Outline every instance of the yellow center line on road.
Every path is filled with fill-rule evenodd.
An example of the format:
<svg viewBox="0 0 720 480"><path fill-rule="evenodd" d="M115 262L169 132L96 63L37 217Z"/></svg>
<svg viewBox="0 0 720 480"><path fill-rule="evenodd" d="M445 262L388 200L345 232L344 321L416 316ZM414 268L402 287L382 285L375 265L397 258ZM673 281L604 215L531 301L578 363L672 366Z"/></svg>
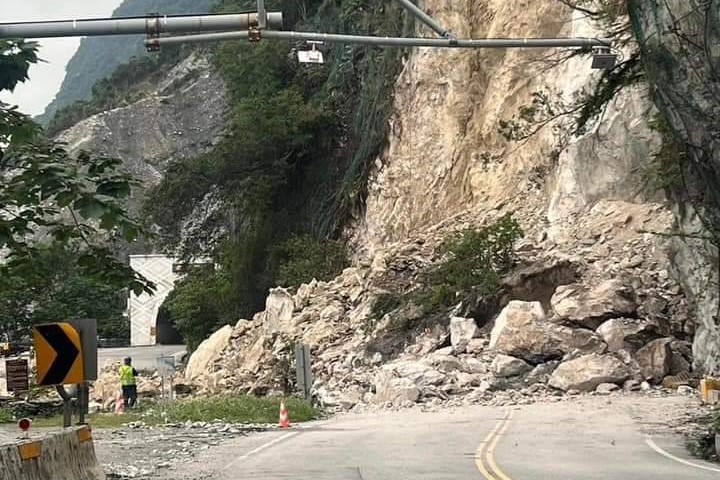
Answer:
<svg viewBox="0 0 720 480"><path fill-rule="evenodd" d="M511 480L498 466L494 458L494 451L501 436L506 432L513 413L509 408L504 417L497 423L495 427L488 435L478 447L475 457L475 462L478 469L486 480ZM489 467L486 467L486 462Z"/></svg>
<svg viewBox="0 0 720 480"><path fill-rule="evenodd" d="M503 472L496 462L494 456L495 449L501 437L506 433L511 421L513 412L511 409L502 427L490 444L486 452L487 462L493 472L498 478L500 480L512 480L509 476Z"/></svg>

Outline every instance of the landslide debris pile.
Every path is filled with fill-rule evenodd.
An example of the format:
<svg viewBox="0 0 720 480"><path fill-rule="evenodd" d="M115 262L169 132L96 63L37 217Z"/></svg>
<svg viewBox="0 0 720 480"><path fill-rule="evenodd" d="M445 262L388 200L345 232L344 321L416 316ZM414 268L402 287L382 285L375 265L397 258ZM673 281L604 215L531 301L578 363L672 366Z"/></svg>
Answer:
<svg viewBox="0 0 720 480"><path fill-rule="evenodd" d="M184 378L202 394L281 394L293 388L295 343L311 345L314 377L313 393L322 405L339 409L396 407L417 404L440 405L528 403L537 398L579 392L647 389L649 384L661 384L666 377L690 372L693 323L679 285L669 278L662 237L641 231L665 232L670 226L671 214L662 205L602 201L578 221L553 231L552 237L531 201L513 212L527 234L514 246L520 262L503 280L502 301L492 310L459 303L451 313L424 315L412 301L402 301L378 319L373 305L389 288L406 293L421 286L423 274L437 260L437 246L455 231L503 217L512 206L460 215L403 242L395 243L369 261L361 261L331 282L311 282L291 292L283 288L271 289L264 311L218 331L200 346L190 359Z"/></svg>

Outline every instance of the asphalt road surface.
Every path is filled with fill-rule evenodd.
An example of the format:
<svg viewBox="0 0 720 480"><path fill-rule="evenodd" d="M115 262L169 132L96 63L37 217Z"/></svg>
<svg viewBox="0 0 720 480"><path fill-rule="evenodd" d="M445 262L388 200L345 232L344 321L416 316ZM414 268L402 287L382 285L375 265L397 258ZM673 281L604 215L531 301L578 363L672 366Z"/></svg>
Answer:
<svg viewBox="0 0 720 480"><path fill-rule="evenodd" d="M688 401L681 398L590 397L582 400L505 408L491 407L471 407L436 413L412 411L371 415L347 415L331 420L288 430L270 432L234 440L201 454L189 465L183 465L182 470L168 473L173 478L253 479L258 480L296 479L311 480L550 480L701 480L720 479L720 466L692 458L685 451L682 438L666 427L675 411Z"/></svg>
<svg viewBox="0 0 720 480"><path fill-rule="evenodd" d="M124 357L128 356L132 358L133 364L137 369L154 369L156 365L156 359L161 356L166 356L175 354L186 350L185 345L157 345L159 346L135 347L111 348L102 348L98 349L98 365L101 369L105 364L115 361L121 361Z"/></svg>

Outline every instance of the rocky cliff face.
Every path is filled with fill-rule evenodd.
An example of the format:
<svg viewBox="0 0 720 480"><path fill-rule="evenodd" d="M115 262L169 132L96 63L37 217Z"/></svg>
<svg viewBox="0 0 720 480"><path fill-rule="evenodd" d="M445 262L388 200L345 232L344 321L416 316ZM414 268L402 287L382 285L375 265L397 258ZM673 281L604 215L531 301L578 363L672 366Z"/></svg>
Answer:
<svg viewBox="0 0 720 480"><path fill-rule="evenodd" d="M199 54L193 54L168 71L166 76L154 91L150 91L140 100L128 106L100 113L85 120L58 135L57 140L67 143L70 152L77 152L83 150L123 160L124 167L138 179L143 186L134 192L135 203L139 201L145 188L157 184L168 164L174 159L195 156L211 148L219 139L224 129L227 113L224 84L218 73L212 69L207 58Z"/></svg>
<svg viewBox="0 0 720 480"><path fill-rule="evenodd" d="M720 372L720 335L717 233L720 227L720 196L720 85L717 67L720 57L720 9L711 2L687 2L680 0L662 1L629 1L629 8L635 30L640 41L650 82L654 89L656 103L665 115L687 153L681 165L683 172L683 193L678 195L676 235L672 238L673 270L693 302L698 320L698 329L694 344L695 355L698 366L709 372Z"/></svg>
<svg viewBox="0 0 720 480"><path fill-rule="evenodd" d="M315 392L324 403L345 408L357 404L398 405L416 402L523 401L550 386L564 390L592 390L610 382L632 389L643 381L661 382L668 375L689 371L689 343L696 331L679 283L670 277L671 251L664 235L673 228L671 205L660 194L643 192L640 170L660 147L662 138L648 126L655 110L646 85L629 87L612 100L598 122L582 136L562 139L565 118L554 121L523 142L508 142L498 131L498 125L532 102L534 92L545 91L570 101L597 78L587 57L574 57L548 70L546 52L510 51L440 52L418 50L411 53L397 84L389 145L375 163L365 213L348 231L357 252L356 266L332 282L304 285L294 294L278 289L268 296L267 309L250 320L239 320L228 340L211 354L203 352L208 373L188 372L188 378L203 391L275 392L285 389L291 366L291 344L309 343L315 351ZM391 289L410 291L422 281L421 273L436 260L436 246L450 234L465 227L487 225L507 213L513 213L527 234L516 247L522 262L514 274L505 279L505 308L488 317L424 319L413 309L397 309L377 320L370 311L378 295ZM486 0L482 2L426 0L425 7L458 36L597 36L597 27L558 2ZM522 390L499 397L486 392L510 386Z"/></svg>

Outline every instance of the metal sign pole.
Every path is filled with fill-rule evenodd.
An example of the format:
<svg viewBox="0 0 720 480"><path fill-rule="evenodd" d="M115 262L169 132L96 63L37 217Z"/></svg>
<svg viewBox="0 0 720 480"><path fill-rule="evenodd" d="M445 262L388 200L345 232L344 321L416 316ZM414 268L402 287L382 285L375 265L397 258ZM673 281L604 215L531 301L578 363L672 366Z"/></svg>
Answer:
<svg viewBox="0 0 720 480"><path fill-rule="evenodd" d="M62 399L63 401L63 427L66 428L70 427L72 423L72 410L71 397L65 389L63 385L56 385L56 390Z"/></svg>

